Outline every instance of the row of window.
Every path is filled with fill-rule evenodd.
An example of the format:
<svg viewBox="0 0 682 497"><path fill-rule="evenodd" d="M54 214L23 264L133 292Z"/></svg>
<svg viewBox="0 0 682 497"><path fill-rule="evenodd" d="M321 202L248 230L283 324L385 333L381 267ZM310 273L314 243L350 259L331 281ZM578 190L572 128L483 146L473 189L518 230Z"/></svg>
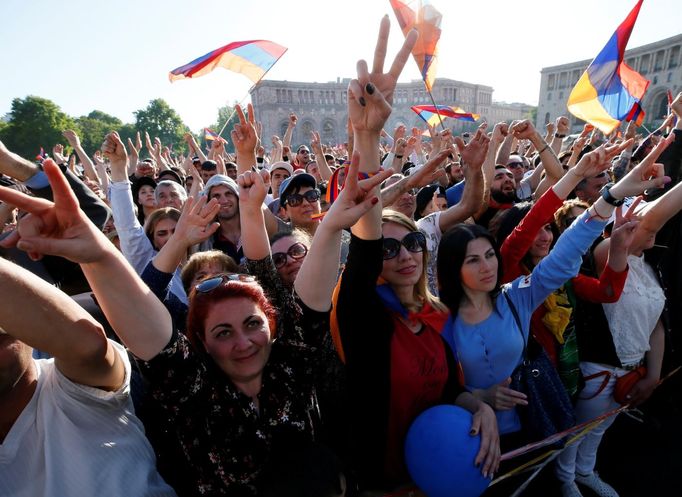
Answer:
<svg viewBox="0 0 682 497"><path fill-rule="evenodd" d="M636 71L643 75L653 72L658 72L665 69L669 70L678 67L680 64L681 47L679 45L667 50L660 50L655 53L649 53L636 57L626 59L626 63ZM548 75L548 84L547 89L551 91L558 89L572 88L577 82L582 72L579 70L574 70L570 72L566 71L557 74L552 74ZM669 82L672 75L668 75Z"/></svg>
<svg viewBox="0 0 682 497"><path fill-rule="evenodd" d="M338 92L333 90L321 90L317 91L313 90L297 90L296 94L297 98L296 103L303 104L326 104L333 105L338 103L347 104L347 95L345 91ZM276 103L294 103L294 90L290 89L276 89Z"/></svg>

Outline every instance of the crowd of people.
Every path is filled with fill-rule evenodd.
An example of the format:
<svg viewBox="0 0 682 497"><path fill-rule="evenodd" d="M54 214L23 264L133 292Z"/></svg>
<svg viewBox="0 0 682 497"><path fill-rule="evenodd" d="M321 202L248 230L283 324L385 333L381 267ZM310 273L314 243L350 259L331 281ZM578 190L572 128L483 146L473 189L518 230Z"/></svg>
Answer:
<svg viewBox="0 0 682 497"><path fill-rule="evenodd" d="M509 383L531 342L544 349L559 374L579 424L614 409L616 379L643 365L647 369L626 396L632 407L643 404L679 358L670 353L680 334L680 309L666 310L666 300L680 297L679 260L656 246L679 247L682 155L682 92L672 102L670 116L657 131L640 136L634 122L606 137L586 125L581 133L570 134L568 118L560 116L540 132L527 120L480 125L470 136L455 136L450 129L385 129L396 84L417 37L410 32L387 73L384 68L389 30L388 17L382 20L372 68L363 60L348 88L348 142L324 145L315 131L307 143L291 146L297 117L292 113L285 136L266 140L250 104L229 135L234 154L217 138L205 152L190 133L185 136L189 155L178 155L149 135L124 142L115 131L106 135L100 151L84 151L75 132L63 131L78 160L70 162L63 145L55 145L52 156L38 164L19 157L0 143L2 250L0 276L0 494L16 496L135 495L325 496L386 494L411 484L403 453L406 435L416 416L433 406L452 403L471 413L470 435L482 440L474 463L486 478L498 472L501 454L531 441L520 410L534 401ZM613 416L561 452L554 469L563 497L580 497L583 486L603 497L619 494L595 472L597 450Z"/></svg>

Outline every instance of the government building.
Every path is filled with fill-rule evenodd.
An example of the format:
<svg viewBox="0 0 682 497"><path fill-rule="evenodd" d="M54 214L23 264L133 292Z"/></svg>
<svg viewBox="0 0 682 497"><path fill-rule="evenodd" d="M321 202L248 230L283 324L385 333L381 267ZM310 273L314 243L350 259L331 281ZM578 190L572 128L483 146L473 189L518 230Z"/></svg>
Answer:
<svg viewBox="0 0 682 497"><path fill-rule="evenodd" d="M255 112L263 126L263 141L267 143L272 135L284 136L290 112L294 112L299 119L291 141L293 146L310 141L310 131L319 131L323 144L339 144L347 141L347 91L349 80L338 78L336 82L320 83L263 80L250 93ZM535 107L529 105L516 103L511 104L492 102L493 87L473 84L442 78L436 78L433 89L433 95L437 104L462 107L465 111L481 115L479 122L484 120L493 123L504 120L529 118ZM393 111L386 125L386 131L391 134L397 125L403 124L409 127L417 126L425 130L425 123L409 108L414 105L432 105L422 80L415 80L409 83L398 83L394 94ZM447 119L444 123L449 128L458 132L476 129L478 123Z"/></svg>
<svg viewBox="0 0 682 497"><path fill-rule="evenodd" d="M667 112L667 90L670 89L674 96L682 90L682 73L681 56L682 34L625 51L625 63L649 80L650 84L642 100L642 106L645 112L644 125L650 129L659 126ZM541 128L548 122L561 115L568 116L571 120L572 131L576 132L583 127L584 122L569 114L566 105L569 96L573 88L592 60L584 60L577 62L543 68L541 72L541 80L536 127Z"/></svg>

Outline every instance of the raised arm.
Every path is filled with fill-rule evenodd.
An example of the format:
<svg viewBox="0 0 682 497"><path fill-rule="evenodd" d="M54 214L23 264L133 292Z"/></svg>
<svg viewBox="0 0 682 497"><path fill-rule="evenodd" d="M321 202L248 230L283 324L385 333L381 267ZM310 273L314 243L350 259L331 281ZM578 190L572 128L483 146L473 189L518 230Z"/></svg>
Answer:
<svg viewBox="0 0 682 497"><path fill-rule="evenodd" d="M28 252L30 258L37 259L46 254L61 256L79 264L108 320L117 334L134 354L145 360L151 359L169 342L172 329L170 316L163 305L148 289L121 255L109 241L87 218L79 208L77 200L57 166L51 161L46 161L44 168L54 192L54 203L48 201L27 196L9 189L0 189L0 197L31 213L22 219L18 231L17 247ZM119 139L114 150L107 145L104 152L114 155L125 154L125 149ZM44 322L52 322L48 318Z"/></svg>
<svg viewBox="0 0 682 497"><path fill-rule="evenodd" d="M463 195L460 202L440 214L439 222L441 231L444 232L456 224L464 221L478 211L483 203L484 189L484 183L482 167L488 154L490 139L480 128L469 143L465 145L459 136L455 140L460 151L463 164L462 168L466 181Z"/></svg>
<svg viewBox="0 0 682 497"><path fill-rule="evenodd" d="M94 164L82 147L78 135L72 130L67 130L62 133L74 150L82 164L84 169L85 176L94 181L102 185L102 181L97 172Z"/></svg>
<svg viewBox="0 0 682 497"><path fill-rule="evenodd" d="M65 376L76 383L109 390L116 390L121 386L125 373L122 360L106 337L103 328L86 311L64 293L28 271L0 257L0 292L3 296L3 304L0 308L0 335L6 333L32 347L48 353L55 358L56 365Z"/></svg>
<svg viewBox="0 0 682 497"><path fill-rule="evenodd" d="M323 149L321 144L319 132L313 131L311 133L311 148L315 154L316 160L320 174L321 180L326 181L330 179L333 173L326 161L324 155Z"/></svg>
<svg viewBox="0 0 682 497"><path fill-rule="evenodd" d="M357 64L357 79L351 80L348 90L348 99L349 119L352 125L354 140L354 148L360 153L360 170L365 173L374 174L379 170L378 146L380 133L391 112L391 105L397 80L409 56L418 36L415 29L408 34L388 73L383 73L390 25L389 19L386 15L382 20L375 52L372 70L369 71L366 61L360 60ZM352 228L353 233L360 238L370 240L381 239L381 203L377 203L375 207L362 217Z"/></svg>
<svg viewBox="0 0 682 497"><path fill-rule="evenodd" d="M173 273L186 258L188 251L191 247L204 241L214 234L220 225L214 221L220 208L219 203L214 199L208 201L206 196L201 196L195 201L193 196L187 198L174 232L152 261L155 268L166 273Z"/></svg>
<svg viewBox="0 0 682 497"><path fill-rule="evenodd" d="M236 155L236 162L239 175L249 171L256 163L256 149L258 142L258 137L256 131L254 112L251 104L248 104L248 120L240 106L236 106L239 121L231 132L232 141L235 147Z"/></svg>
<svg viewBox="0 0 682 497"><path fill-rule="evenodd" d="M297 122L297 117L295 113L290 113L287 128L283 137L283 148L286 147L291 149L291 143L293 132L296 126Z"/></svg>
<svg viewBox="0 0 682 497"><path fill-rule="evenodd" d="M356 224L358 219L379 202L375 187L391 174L391 170L383 171L365 180L358 181L358 176L360 157L359 153L355 152L348 170L346 181L343 189L317 229L308 253L300 269L294 284L296 292L304 303L312 309L322 312L330 310L332 293L337 282L342 230Z"/></svg>

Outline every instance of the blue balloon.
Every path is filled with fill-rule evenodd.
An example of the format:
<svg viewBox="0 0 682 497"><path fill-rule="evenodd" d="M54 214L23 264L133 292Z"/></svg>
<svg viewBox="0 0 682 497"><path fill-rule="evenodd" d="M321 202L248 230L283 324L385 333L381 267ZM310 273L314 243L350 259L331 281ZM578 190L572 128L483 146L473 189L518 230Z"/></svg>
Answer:
<svg viewBox="0 0 682 497"><path fill-rule="evenodd" d="M405 457L408 470L415 484L429 497L478 497L485 491L491 480L483 477L480 467L475 467L474 461L480 447L480 434L476 436L469 435L473 416L468 411L453 405L439 405L426 410L415 419L408 432L405 443Z"/></svg>

